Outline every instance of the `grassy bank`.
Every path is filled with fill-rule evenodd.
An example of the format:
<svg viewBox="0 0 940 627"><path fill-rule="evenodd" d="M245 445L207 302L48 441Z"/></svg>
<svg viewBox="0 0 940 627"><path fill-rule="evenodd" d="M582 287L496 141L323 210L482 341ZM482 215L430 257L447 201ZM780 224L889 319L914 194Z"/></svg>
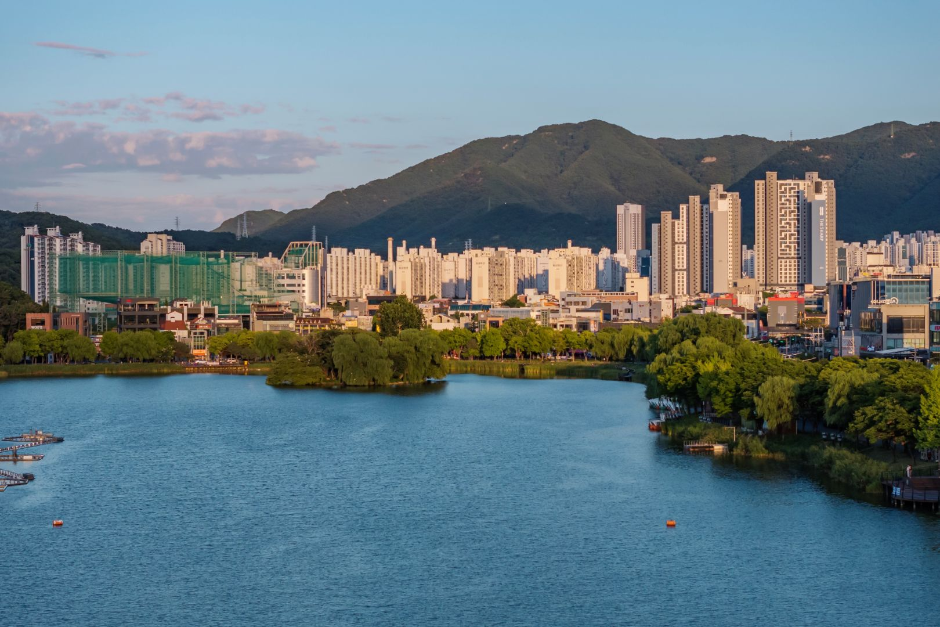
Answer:
<svg viewBox="0 0 940 627"><path fill-rule="evenodd" d="M851 489L871 493L880 493L882 476L893 474L901 476L911 459L900 456L895 460L888 460L884 451L873 447L860 448L850 441L838 445L825 443L817 435L805 434L761 438L738 434L736 443L733 429L710 423L703 423L694 417L687 417L677 421L669 421L663 425L663 433L677 445L687 440L699 440L728 444L733 454L757 458L764 458L798 464L811 469ZM914 469L931 470L936 468L936 463L917 462Z"/></svg>
<svg viewBox="0 0 940 627"><path fill-rule="evenodd" d="M114 364L102 363L100 364L45 364L11 365L0 367L0 377L20 378L29 377L61 377L107 375L153 375L182 374L186 370L178 364L158 363Z"/></svg>
<svg viewBox="0 0 940 627"><path fill-rule="evenodd" d="M589 361L588 362L505 360L445 360L445 368L448 374L474 374L512 378L540 379L571 378L617 380L623 368L634 369L634 381L644 382L645 368L643 364Z"/></svg>

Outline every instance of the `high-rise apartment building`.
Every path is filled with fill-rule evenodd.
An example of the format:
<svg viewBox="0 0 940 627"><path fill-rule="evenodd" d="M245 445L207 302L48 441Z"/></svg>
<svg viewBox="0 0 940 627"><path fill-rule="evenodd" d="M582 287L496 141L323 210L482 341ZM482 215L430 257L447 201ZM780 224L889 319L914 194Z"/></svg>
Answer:
<svg viewBox="0 0 940 627"><path fill-rule="evenodd" d="M742 276L741 219L741 204L739 194L725 191L721 184L711 185L709 196L708 214L709 218L707 232L708 237L705 291L724 293L731 291L732 285Z"/></svg>
<svg viewBox="0 0 940 627"><path fill-rule="evenodd" d="M436 249L436 239L431 237L431 244L430 248L423 247L408 249L406 241L403 241L397 252L397 260L394 265L395 293L410 297L421 296L427 298L440 296L442 291L442 256Z"/></svg>
<svg viewBox="0 0 940 627"><path fill-rule="evenodd" d="M82 233L71 233L66 237L62 235L60 227L47 228L45 236L41 234L39 226L27 226L21 238L21 289L32 297L37 303L48 302L57 306L63 306L64 302L59 302L58 256L66 254L100 255L101 251L100 245L84 241Z"/></svg>
<svg viewBox="0 0 940 627"><path fill-rule="evenodd" d="M627 203L617 206L616 222L617 228L617 244L616 253L634 255L638 251L646 248L645 225L645 208L638 204Z"/></svg>
<svg viewBox="0 0 940 627"><path fill-rule="evenodd" d="M820 179L817 172L807 172L804 179L778 179L776 172L767 172L763 181L755 181L755 274L760 285L769 288L799 289L801 285L812 282L824 282L836 279L837 271L835 238L836 206L835 186L833 181Z"/></svg>
<svg viewBox="0 0 940 627"><path fill-rule="evenodd" d="M344 248L332 248L327 256L326 273L327 292L329 297L339 299L362 298L365 294L378 291L383 279L384 264L382 258L367 249L356 249L351 252Z"/></svg>
<svg viewBox="0 0 940 627"><path fill-rule="evenodd" d="M181 242L174 240L172 236L165 234L158 234L150 233L140 246L140 253L157 256L180 255L185 253L185 245Z"/></svg>

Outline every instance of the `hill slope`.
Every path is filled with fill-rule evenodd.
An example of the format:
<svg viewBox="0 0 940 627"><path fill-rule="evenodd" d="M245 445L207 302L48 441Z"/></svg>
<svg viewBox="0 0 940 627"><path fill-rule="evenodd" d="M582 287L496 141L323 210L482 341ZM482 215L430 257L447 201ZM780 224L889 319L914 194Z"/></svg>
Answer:
<svg viewBox="0 0 940 627"><path fill-rule="evenodd" d="M255 234L270 229L286 216L283 212L272 209L257 211L248 211L238 215L225 221L218 227L211 232L216 233L229 233L236 234L241 229L243 217L247 216L247 225L249 234Z"/></svg>
<svg viewBox="0 0 940 627"><path fill-rule="evenodd" d="M877 124L836 137L795 142L777 142L749 136L729 136L707 139L644 138L609 123L594 120L581 123L545 126L525 135L482 139L416 165L386 179L331 194L314 207L291 211L259 233L264 237L280 241L307 236L313 224L337 244L384 250L386 237L422 243L435 236L443 250L459 250L470 237L476 245L503 245L533 247L562 245L569 238L594 247L614 245L614 206L627 201L646 205L648 223L656 221L661 210L673 210L691 194L706 194L709 184L720 183L742 194L745 243L753 240L753 181L770 169L784 176L801 176L809 170L836 181L839 203L838 236L850 240L880 237L885 231L939 228L940 124L914 126L900 122Z"/></svg>

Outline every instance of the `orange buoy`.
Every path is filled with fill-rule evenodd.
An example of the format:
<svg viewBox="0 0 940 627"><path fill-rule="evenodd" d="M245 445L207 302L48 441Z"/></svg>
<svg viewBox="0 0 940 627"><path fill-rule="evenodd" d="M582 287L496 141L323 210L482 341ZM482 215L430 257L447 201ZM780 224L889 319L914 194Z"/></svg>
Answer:
<svg viewBox="0 0 940 627"><path fill-rule="evenodd" d="M676 525L676 521L674 520L667 520L666 522L666 526L669 527L675 527Z"/></svg>
<svg viewBox="0 0 940 627"><path fill-rule="evenodd" d="M63 526L64 522L61 520L54 520L52 524L55 527L59 527Z"/></svg>

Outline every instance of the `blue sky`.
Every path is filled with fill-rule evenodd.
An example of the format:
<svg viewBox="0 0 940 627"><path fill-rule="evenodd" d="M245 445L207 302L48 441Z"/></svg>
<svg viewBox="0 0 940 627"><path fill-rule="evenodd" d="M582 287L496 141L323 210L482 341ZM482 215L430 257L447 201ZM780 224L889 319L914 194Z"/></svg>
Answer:
<svg viewBox="0 0 940 627"><path fill-rule="evenodd" d="M940 2L823 2L819 3L693 2L486 2L464 3L175 2L9 3L0 25L0 208L21 211L41 202L44 209L78 218L141 229L168 228L177 214L185 228L210 228L244 209L309 207L332 190L365 184L480 137L527 133L540 125L600 118L646 136L699 137L746 133L775 139L829 136L888 119L919 123L940 119L940 45L934 29L940 21Z"/></svg>

